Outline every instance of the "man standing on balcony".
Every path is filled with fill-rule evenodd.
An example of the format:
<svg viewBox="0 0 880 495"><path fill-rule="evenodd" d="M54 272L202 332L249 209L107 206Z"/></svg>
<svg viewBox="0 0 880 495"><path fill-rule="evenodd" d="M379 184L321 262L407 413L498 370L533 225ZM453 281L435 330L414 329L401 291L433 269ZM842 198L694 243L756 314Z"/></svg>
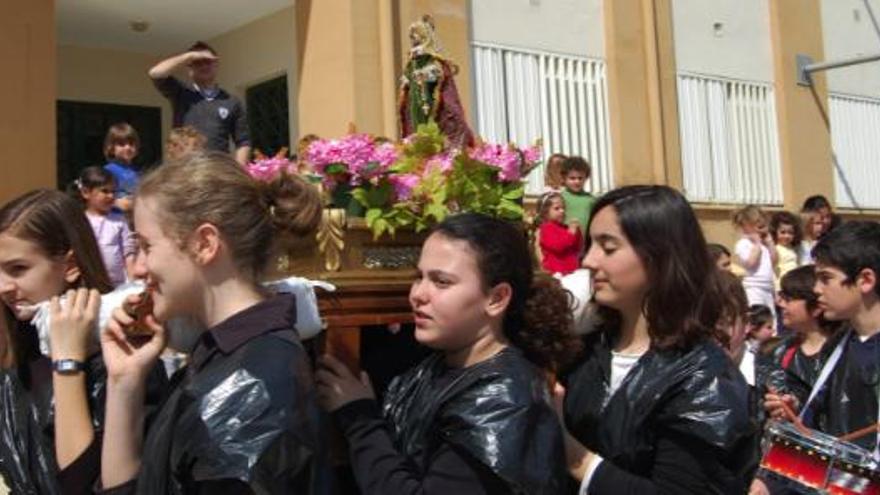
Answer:
<svg viewBox="0 0 880 495"><path fill-rule="evenodd" d="M173 115L173 127L190 125L206 136L206 149L228 152L230 138L235 146L235 158L242 165L249 159L250 149L246 112L244 106L239 99L231 95L216 84L216 78L219 59L215 50L206 43L198 41L186 52L163 60L151 68L148 73L158 90L171 102ZM183 66L188 67L191 82L185 84L172 76L173 71Z"/></svg>

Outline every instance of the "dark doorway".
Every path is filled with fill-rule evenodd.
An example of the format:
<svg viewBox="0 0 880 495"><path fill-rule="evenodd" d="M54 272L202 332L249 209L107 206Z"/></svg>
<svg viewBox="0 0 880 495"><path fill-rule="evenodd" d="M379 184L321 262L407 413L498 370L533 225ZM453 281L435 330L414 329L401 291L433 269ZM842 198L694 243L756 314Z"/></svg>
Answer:
<svg viewBox="0 0 880 495"><path fill-rule="evenodd" d="M57 157L58 161L57 174L59 187L63 189L68 184L75 179L83 168L94 165L102 165L107 162L103 154L103 141L108 128L117 122L128 122L136 129L140 138L141 146L134 164L141 169L160 162L162 137L161 128L161 111L159 107L153 107L67 101L58 100L57 105Z"/></svg>
<svg viewBox="0 0 880 495"><path fill-rule="evenodd" d="M247 88L246 93L246 104L251 142L254 150L258 150L268 156L272 156L284 147L290 148L289 133L287 76L281 76Z"/></svg>

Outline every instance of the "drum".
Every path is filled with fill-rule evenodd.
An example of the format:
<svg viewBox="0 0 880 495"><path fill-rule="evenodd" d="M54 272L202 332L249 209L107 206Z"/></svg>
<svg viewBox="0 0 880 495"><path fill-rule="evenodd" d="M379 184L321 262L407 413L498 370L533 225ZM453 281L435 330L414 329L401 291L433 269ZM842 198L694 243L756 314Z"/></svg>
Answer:
<svg viewBox="0 0 880 495"><path fill-rule="evenodd" d="M804 494L825 493L840 495L880 495L880 474L870 452L860 447L815 430L802 431L789 422L770 421L767 426L763 442L764 453L760 466L762 476L776 479L795 492Z"/></svg>

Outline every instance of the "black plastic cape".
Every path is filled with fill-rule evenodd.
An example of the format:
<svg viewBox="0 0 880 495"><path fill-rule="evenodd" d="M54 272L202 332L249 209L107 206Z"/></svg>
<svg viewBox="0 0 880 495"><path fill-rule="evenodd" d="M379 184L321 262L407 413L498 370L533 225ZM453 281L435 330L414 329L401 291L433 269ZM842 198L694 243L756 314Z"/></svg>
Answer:
<svg viewBox="0 0 880 495"><path fill-rule="evenodd" d="M101 354L96 354L87 360L86 378L87 396L93 428L98 432L103 432L105 415L107 370ZM151 370L146 383L145 411L148 424L157 409L157 404L168 385L167 375L162 364L158 362ZM50 379L47 383L33 391L41 419L43 425L50 444L54 445L54 403L52 383ZM47 367L52 366L47 358L41 357Z"/></svg>
<svg viewBox="0 0 880 495"><path fill-rule="evenodd" d="M18 484L19 490L11 486L13 493L53 493L57 471L54 453L54 403L51 364L49 359L38 352L37 330L29 324L20 324L16 330L24 333L23 345L28 358L16 371L3 371L0 391L4 401L1 407L0 429L3 436L0 457L0 472L9 483ZM101 354L95 354L86 361L86 373L87 400L94 430L99 433L103 430L106 395L106 368ZM156 405L162 393L167 387L167 377L160 363L151 370L147 382L146 409L148 421L156 409ZM26 486L15 481L19 473L29 473L30 483L36 491L27 491Z"/></svg>
<svg viewBox="0 0 880 495"><path fill-rule="evenodd" d="M482 463L506 483L514 494L562 494L567 476L560 423L549 403L546 376L524 358L517 349L508 348L489 359L460 371L451 382L441 378L451 370L444 364L442 354L436 353L391 382L385 396L383 408L384 415L392 429L395 445L402 454L413 460L423 472L427 470L427 463L439 442L445 442L466 452Z"/></svg>
<svg viewBox="0 0 880 495"><path fill-rule="evenodd" d="M321 422L313 389L313 379L306 354L294 330L288 329L264 334L252 339L221 359L212 359L196 372L189 366L179 371L172 379L172 391L153 422L145 439L142 469L137 481L137 494L174 494L191 493L198 482L236 479L245 483L256 494L307 494L331 492L334 487L320 426ZM287 373L278 373L281 363L287 366Z"/></svg>
<svg viewBox="0 0 880 495"><path fill-rule="evenodd" d="M7 486L14 494L49 494L60 493L54 476L57 469L51 445L47 442L37 409L28 393L13 370L2 370L0 374L0 438L0 471Z"/></svg>
<svg viewBox="0 0 880 495"><path fill-rule="evenodd" d="M756 360L756 371L757 381L761 386L762 394L769 386L781 393L792 394L797 398L800 404L804 404L825 362L839 341L840 334L829 337L821 350L815 356L805 356L796 346L801 345L794 335L786 336L774 347L767 352L759 355ZM783 362L792 347L796 348L788 361L787 366L783 366Z"/></svg>
<svg viewBox="0 0 880 495"><path fill-rule="evenodd" d="M831 435L840 436L876 423L878 419L878 399L880 395L880 341L880 336L873 337L864 344L872 346L874 353L866 366L861 366L852 355L851 346L858 337L855 332L843 330L841 338L845 339L843 353L827 381L810 406L805 416L805 423ZM868 434L852 442L870 451L876 448L877 434ZM835 344L827 347L833 350L839 341L837 338Z"/></svg>
<svg viewBox="0 0 880 495"><path fill-rule="evenodd" d="M585 336L584 358L562 380L566 388L564 407L565 422L571 434L587 447L618 467L638 476L649 478L653 467L655 439L658 432L674 435L703 446L713 453L714 459L704 465L713 493L745 493L757 466L757 426L749 414L749 390L744 378L721 348L712 342L697 343L689 351L651 349L644 354L629 372L615 393L609 397L611 354L610 336L604 331Z"/></svg>

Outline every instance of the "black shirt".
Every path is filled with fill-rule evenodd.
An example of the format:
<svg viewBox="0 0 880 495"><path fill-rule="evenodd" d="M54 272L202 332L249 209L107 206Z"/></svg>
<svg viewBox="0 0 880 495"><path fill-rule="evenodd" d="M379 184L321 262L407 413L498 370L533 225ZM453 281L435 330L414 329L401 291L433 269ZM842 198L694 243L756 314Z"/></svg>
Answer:
<svg viewBox="0 0 880 495"><path fill-rule="evenodd" d="M154 85L172 103L173 127L192 126L207 138L206 148L213 150L227 152L229 148L229 139L231 138L236 148L250 145L246 112L240 100L220 88L216 88L216 94L209 99L192 84L184 84L173 77L154 79Z"/></svg>
<svg viewBox="0 0 880 495"><path fill-rule="evenodd" d="M308 360L294 329L296 304L293 295L278 295L241 311L202 334L193 352L190 365L174 374L171 391L153 423L144 442L141 470L137 479L113 489L108 493L217 493L222 487L222 493L323 493L333 489Z"/></svg>

